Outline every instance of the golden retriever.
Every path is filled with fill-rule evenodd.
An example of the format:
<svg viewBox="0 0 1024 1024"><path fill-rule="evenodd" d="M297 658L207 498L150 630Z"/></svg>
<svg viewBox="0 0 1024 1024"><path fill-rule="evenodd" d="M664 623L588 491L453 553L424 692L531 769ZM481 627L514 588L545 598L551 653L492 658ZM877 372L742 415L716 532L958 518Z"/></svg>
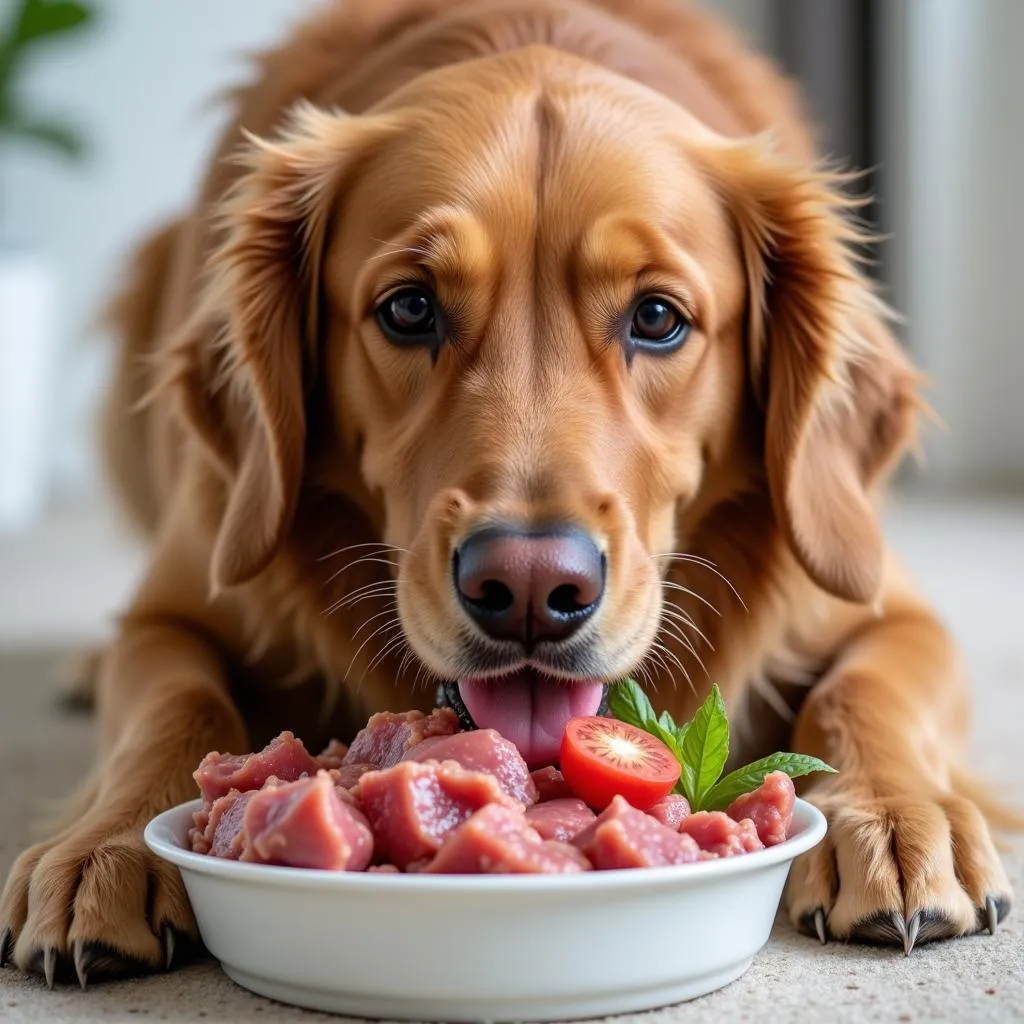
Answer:
<svg viewBox="0 0 1024 1024"><path fill-rule="evenodd" d="M877 491L913 438L919 378L890 333L887 313L857 261L863 241L843 177L822 169L792 89L712 15L670 0L334 0L259 63L193 209L146 244L115 312L124 350L106 413L106 447L127 506L153 540L148 569L102 661L97 686L101 755L64 829L22 854L7 881L0 910L3 956L54 981L170 966L197 933L177 871L147 854L140 833L150 816L195 795L191 772L207 750L250 750L261 714L274 730L294 725L304 693L324 703L320 734L347 737L373 710L433 706L437 682L457 683L473 718L502 722L538 760L566 714L591 707L602 682L635 672L675 716L686 716L716 680L734 716L745 758L782 745L828 759L840 774L813 778L804 791L830 818L828 839L794 866L786 895L792 922L818 936L912 944L997 926L1011 892L982 810L990 802L962 770L969 696L950 638L887 551L876 513Z"/></svg>

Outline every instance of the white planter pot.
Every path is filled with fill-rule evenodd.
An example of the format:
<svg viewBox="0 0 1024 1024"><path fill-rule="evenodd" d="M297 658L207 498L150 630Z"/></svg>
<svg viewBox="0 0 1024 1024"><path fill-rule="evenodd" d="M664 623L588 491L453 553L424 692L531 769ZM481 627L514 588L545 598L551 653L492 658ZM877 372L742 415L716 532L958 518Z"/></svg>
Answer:
<svg viewBox="0 0 1024 1024"><path fill-rule="evenodd" d="M50 477L50 432L56 398L54 384L57 339L52 323L54 291L53 279L47 262L31 250L8 250L0 247L0 533L14 533L26 529L41 512L48 496Z"/></svg>

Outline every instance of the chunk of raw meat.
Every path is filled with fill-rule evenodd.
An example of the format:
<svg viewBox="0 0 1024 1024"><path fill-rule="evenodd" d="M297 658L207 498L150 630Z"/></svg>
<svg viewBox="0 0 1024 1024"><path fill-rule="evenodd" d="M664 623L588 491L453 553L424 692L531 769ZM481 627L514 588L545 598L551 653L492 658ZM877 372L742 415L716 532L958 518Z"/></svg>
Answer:
<svg viewBox="0 0 1024 1024"><path fill-rule="evenodd" d="M563 798L536 804L527 810L526 819L530 826L538 832L543 839L569 842L581 831L596 820L596 815L584 802L576 798Z"/></svg>
<svg viewBox="0 0 1024 1024"><path fill-rule="evenodd" d="M739 797L726 809L729 817L738 821L745 819L752 820L762 843L767 847L781 843L787 838L792 821L795 802L795 789L792 779L781 770L767 774L759 788L748 794Z"/></svg>
<svg viewBox="0 0 1024 1024"><path fill-rule="evenodd" d="M651 867L690 863L701 860L701 852L696 842L689 836L670 829L655 818L633 807L620 795L616 795L610 804L593 823L574 838L573 844L581 850L597 870Z"/></svg>
<svg viewBox="0 0 1024 1024"><path fill-rule="evenodd" d="M764 848L753 821L746 819L737 822L724 812L713 812L701 811L688 816L679 827L680 832L693 838L702 851L713 854L717 857L726 857L756 851Z"/></svg>
<svg viewBox="0 0 1024 1024"><path fill-rule="evenodd" d="M434 856L446 837L476 811L490 803L500 804L521 811L521 805L506 794L494 776L467 770L455 762L417 762L407 761L385 770L366 773L359 781L353 792L371 825L380 859L390 861L403 870L415 862Z"/></svg>
<svg viewBox="0 0 1024 1024"><path fill-rule="evenodd" d="M362 763L355 764L344 764L337 768L328 769L336 786L346 790L353 788L362 776L368 772L376 770L373 765Z"/></svg>
<svg viewBox="0 0 1024 1024"><path fill-rule="evenodd" d="M690 805L684 796L676 794L671 794L663 798L647 809L647 813L655 818L668 827L678 831L680 824L690 813Z"/></svg>
<svg viewBox="0 0 1024 1024"><path fill-rule="evenodd" d="M283 781L294 781L306 776L315 775L320 766L303 745L291 732L285 731L273 740L260 752L241 755L225 755L214 751L206 755L193 775L200 789L204 802L210 804L233 789L243 792L260 789L269 777L274 776Z"/></svg>
<svg viewBox="0 0 1024 1024"><path fill-rule="evenodd" d="M449 835L432 861L423 869L425 873L471 874L476 873L575 873L590 869L590 864L581 852L562 842L546 841L528 823L522 812L492 803L478 811Z"/></svg>
<svg viewBox="0 0 1024 1024"><path fill-rule="evenodd" d="M576 796L565 781L561 771L554 767L550 766L532 771L531 776L538 793L537 802L541 803L552 800L570 798Z"/></svg>
<svg viewBox="0 0 1024 1024"><path fill-rule="evenodd" d="M362 872L369 864L373 854L373 837L367 820L357 808L341 800L328 772L322 770L314 777L265 789L252 794L244 811L241 860L305 868Z"/></svg>
<svg viewBox="0 0 1024 1024"><path fill-rule="evenodd" d="M448 708L434 710L428 717L418 710L403 713L383 712L373 715L366 726L356 735L343 761L344 765L366 763L379 770L391 767L399 762L407 750L431 737L452 735L458 731L458 720L455 712Z"/></svg>
<svg viewBox="0 0 1024 1024"><path fill-rule="evenodd" d="M332 739L324 750L315 757L320 767L327 769L337 769L341 767L348 750L347 745L336 739Z"/></svg>
<svg viewBox="0 0 1024 1024"><path fill-rule="evenodd" d="M536 801L537 791L525 761L515 746L493 729L481 729L427 739L408 750L401 759L407 761L453 761L470 771L484 772L494 776L508 795L527 806Z"/></svg>
<svg viewBox="0 0 1024 1024"><path fill-rule="evenodd" d="M250 799L258 791L253 790L243 793L233 790L215 800L209 808L204 808L194 814L195 827L190 831L191 849L196 852L227 859L238 859L242 850L242 822L245 809Z"/></svg>

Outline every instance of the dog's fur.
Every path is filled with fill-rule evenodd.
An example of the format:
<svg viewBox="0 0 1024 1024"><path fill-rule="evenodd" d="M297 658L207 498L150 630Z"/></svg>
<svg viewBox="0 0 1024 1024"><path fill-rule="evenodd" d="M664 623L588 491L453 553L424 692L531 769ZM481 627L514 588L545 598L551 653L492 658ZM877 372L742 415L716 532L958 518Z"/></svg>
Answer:
<svg viewBox="0 0 1024 1024"><path fill-rule="evenodd" d="M588 529L608 555L608 595L588 636L588 670L610 678L636 671L676 717L688 714L714 679L730 704L745 757L783 746L825 757L841 774L814 777L805 792L831 819L828 839L794 866L787 896L792 920L809 928L819 907L831 935L901 942L909 921L920 940L975 931L989 896L1008 907L1009 887L974 790L959 771L968 725L968 695L950 638L889 555L876 519L877 489L912 440L919 385L855 256L862 242L841 177L822 171L792 89L713 16L669 0L338 1L261 59L192 211L147 242L114 315L124 344L105 419L106 449L128 510L153 540L149 569L103 661L97 690L102 744L97 772L64 829L20 857L8 880L0 913L19 967L81 973L162 966L172 937L196 935L178 873L144 851L140 829L153 814L194 795L191 771L209 749L241 751L297 719L310 694L328 709L318 735L347 735L373 710L432 705L433 681L468 671L472 632L451 593L450 552L472 525L488 518L567 519ZM372 306L393 283L427 274L452 318L453 334L437 357L389 345L373 325ZM626 358L613 338L616 320L642 288L674 295L695 324L690 340L675 356Z"/></svg>

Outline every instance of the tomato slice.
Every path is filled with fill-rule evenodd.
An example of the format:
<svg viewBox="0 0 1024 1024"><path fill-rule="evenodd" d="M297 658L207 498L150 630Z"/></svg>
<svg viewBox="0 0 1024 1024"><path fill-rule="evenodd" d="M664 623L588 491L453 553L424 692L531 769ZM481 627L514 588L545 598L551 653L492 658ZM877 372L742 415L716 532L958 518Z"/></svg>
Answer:
<svg viewBox="0 0 1024 1024"><path fill-rule="evenodd" d="M603 810L617 794L639 810L646 810L673 789L680 776L680 764L668 747L657 738L632 725L604 717L578 717L570 720L565 727L560 748L560 767L566 782L578 797L597 810Z"/></svg>

